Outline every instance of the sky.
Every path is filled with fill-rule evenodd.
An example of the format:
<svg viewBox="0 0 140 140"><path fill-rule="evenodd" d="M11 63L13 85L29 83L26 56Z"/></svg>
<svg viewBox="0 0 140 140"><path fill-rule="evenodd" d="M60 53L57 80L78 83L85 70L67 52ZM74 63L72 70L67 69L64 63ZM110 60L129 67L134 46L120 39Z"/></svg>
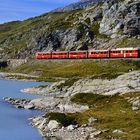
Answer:
<svg viewBox="0 0 140 140"><path fill-rule="evenodd" d="M75 2L79 1L80 0L0 0L0 23L3 23L11 21L23 20L31 17L38 16L42 14L57 8L62 7Z"/></svg>

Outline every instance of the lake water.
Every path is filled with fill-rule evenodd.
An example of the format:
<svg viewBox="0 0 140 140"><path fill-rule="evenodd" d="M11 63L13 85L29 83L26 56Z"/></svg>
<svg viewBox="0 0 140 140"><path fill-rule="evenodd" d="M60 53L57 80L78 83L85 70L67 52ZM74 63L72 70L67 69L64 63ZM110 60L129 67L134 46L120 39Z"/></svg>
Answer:
<svg viewBox="0 0 140 140"><path fill-rule="evenodd" d="M38 132L36 128L32 128L31 124L30 126L29 123L28 118L41 114L41 112L33 110L18 109L9 104L4 102L2 98L5 97L24 98L29 99L33 99L39 97L29 94L25 94L20 92L20 89L26 88L39 85L42 83L34 82L17 81L11 80L0 80L0 140L41 140L43 139L39 133Z"/></svg>

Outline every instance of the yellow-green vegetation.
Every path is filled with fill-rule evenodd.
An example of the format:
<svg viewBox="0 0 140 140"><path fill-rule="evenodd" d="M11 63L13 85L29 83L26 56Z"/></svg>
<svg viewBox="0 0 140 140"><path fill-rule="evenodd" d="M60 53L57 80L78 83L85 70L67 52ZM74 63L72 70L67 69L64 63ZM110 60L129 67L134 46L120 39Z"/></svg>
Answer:
<svg viewBox="0 0 140 140"><path fill-rule="evenodd" d="M130 47L134 48L139 47L140 41L140 39L136 38L125 38L123 39L115 45L117 46L115 47L119 48L123 48Z"/></svg>
<svg viewBox="0 0 140 140"><path fill-rule="evenodd" d="M80 113L70 114L74 117L75 117L76 122L81 125L87 123L88 123L88 119L91 117L94 117L98 119L98 121L93 124L93 128L94 127L100 130L107 130L107 131L103 133L100 137L104 139L108 139L110 137L108 136L119 138L121 139L132 140L140 139L140 134L139 136L140 128L140 117L139 119L140 114L140 110L134 111L132 110L132 106L128 101L126 98L140 97L140 93L130 93L123 95L106 96L100 95L95 95L91 93L86 94L84 93L80 93L71 98L73 99L70 100L72 101L79 104L86 104L90 106L90 108L88 111ZM120 129L124 131L124 133L120 134L111 133L116 129Z"/></svg>
<svg viewBox="0 0 140 140"><path fill-rule="evenodd" d="M39 80L47 81L49 79L59 79L60 77L63 78L71 78L78 79L84 77L99 78L105 78L109 79L117 77L119 75L129 71L129 69L138 70L140 67L140 65L138 61L118 60L74 60L68 60L70 61L64 60L60 61L48 60L38 60L34 61L30 61L20 66L15 69L10 70L10 72L15 72L28 74L32 74L39 75L38 81ZM65 83L72 83L70 79L70 82L69 80ZM69 85L67 84L66 84L67 86Z"/></svg>

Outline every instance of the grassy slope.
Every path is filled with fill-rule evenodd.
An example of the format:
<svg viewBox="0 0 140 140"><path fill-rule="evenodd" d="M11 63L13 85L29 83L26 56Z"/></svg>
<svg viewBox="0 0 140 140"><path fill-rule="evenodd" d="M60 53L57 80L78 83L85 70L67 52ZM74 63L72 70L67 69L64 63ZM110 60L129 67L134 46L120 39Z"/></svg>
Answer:
<svg viewBox="0 0 140 140"><path fill-rule="evenodd" d="M55 30L64 29L70 28L73 23L77 18L78 17L74 17L73 14L78 14L80 10L74 10L74 11L62 13L51 13L43 14L43 15L20 22L21 21L16 21L3 24L0 24L0 48L5 49L1 52L5 52L3 53L8 54L9 57L14 57L18 52L27 47L27 44L29 44L33 36L35 36L38 34L42 34L42 31L47 33L51 32ZM66 17L68 17L68 21L65 20ZM48 27L49 25L49 29Z"/></svg>
<svg viewBox="0 0 140 140"><path fill-rule="evenodd" d="M51 113L47 114L47 118L48 116L51 118L55 119L64 125L65 125L64 121L67 124L72 121L72 123L77 123L80 125L88 123L88 118L93 117L98 119L93 125L93 127L98 129L101 130L105 130L107 131L101 134L100 137L102 139L108 139L112 137L125 140L136 140L140 139L140 134L139 136L140 128L140 117L139 119L140 114L140 110L136 111L132 111L132 106L126 99L126 97L140 97L140 93L129 93L125 95L119 96L120 95L111 96L95 95L91 93L86 94L82 93L78 93L80 94L75 95L71 100L76 103L81 104L86 104L90 106L90 108L88 111L80 113L69 114ZM126 133L119 134L111 133L116 129L120 129L124 131Z"/></svg>
<svg viewBox="0 0 140 140"><path fill-rule="evenodd" d="M83 113L74 114L77 120L78 118L79 123L86 123L88 118L93 116L98 119L94 126L95 127L99 129L110 129L101 136L104 138L108 138L108 136L111 136L129 140L136 139L140 139L140 134L139 136L140 128L140 118L139 120L140 111L132 111L131 107L133 106L131 104L127 102L126 97L140 97L140 93L131 93L121 96L118 95L114 96L111 97L89 94L82 94L75 95L72 99L73 102L85 104L85 103L91 106L91 108L87 111ZM113 134L112 131L116 129L121 129L125 131L127 133L121 134Z"/></svg>
<svg viewBox="0 0 140 140"><path fill-rule="evenodd" d="M112 61L104 60L97 61L95 60L76 60L66 61L42 60L38 60L36 61L30 61L27 63L16 68L17 69L9 70L12 72L17 72L29 74L33 74L40 75L40 80L47 80L51 78L56 78L60 77L65 78L75 78L86 77L90 76L92 78L107 78L109 79L114 78L123 73L128 71L133 68L135 70L139 69L140 67L139 61L116 60L110 60Z"/></svg>

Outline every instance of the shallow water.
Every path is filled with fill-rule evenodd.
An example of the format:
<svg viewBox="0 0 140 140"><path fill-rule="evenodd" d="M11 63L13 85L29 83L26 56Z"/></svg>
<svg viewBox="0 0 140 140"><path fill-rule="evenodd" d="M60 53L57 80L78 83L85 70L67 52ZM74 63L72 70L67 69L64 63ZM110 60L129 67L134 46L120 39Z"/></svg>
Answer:
<svg viewBox="0 0 140 140"><path fill-rule="evenodd" d="M39 111L32 110L18 109L9 104L4 102L2 98L5 97L24 98L29 99L33 99L39 97L34 95L21 93L20 90L21 89L34 86L40 85L42 83L34 82L17 81L11 80L0 80L0 140L42 140L42 138L38 132L37 129L31 127L29 124L28 118L41 114L41 112Z"/></svg>

